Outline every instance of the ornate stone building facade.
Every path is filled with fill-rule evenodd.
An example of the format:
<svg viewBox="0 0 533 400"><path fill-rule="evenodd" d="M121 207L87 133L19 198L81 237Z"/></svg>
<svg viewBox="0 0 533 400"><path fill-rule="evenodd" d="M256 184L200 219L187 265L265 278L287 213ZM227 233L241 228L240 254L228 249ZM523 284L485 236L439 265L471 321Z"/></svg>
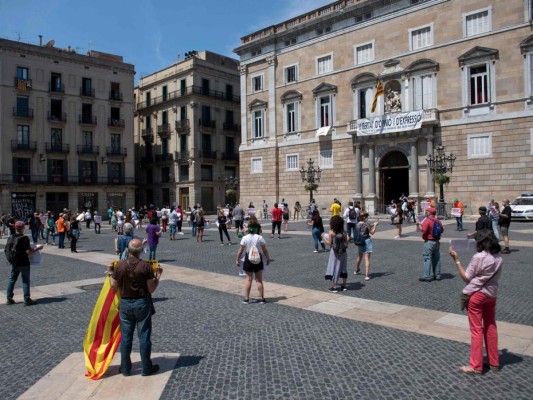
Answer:
<svg viewBox="0 0 533 400"><path fill-rule="evenodd" d="M214 211L217 205L232 201L233 196L226 196L236 188L235 178L239 176L238 165L240 106L238 61L209 51L196 52L192 51L182 60L162 70L141 78L135 90L136 103L135 122L135 141L137 148L137 171L138 183L137 204L162 206L179 204L185 209L199 202L206 211Z"/></svg>
<svg viewBox="0 0 533 400"><path fill-rule="evenodd" d="M0 183L0 210L23 218L35 209L58 211L67 208L74 210L89 208L103 212L110 206L129 207L134 206L133 111L133 87L134 65L124 63L121 56L92 51L86 55L78 54L70 48L64 49L54 47L54 42L50 41L45 45L35 45L0 39Z"/></svg>
<svg viewBox="0 0 533 400"><path fill-rule="evenodd" d="M431 0L344 0L333 3L243 37L236 51L241 61L241 134L240 159L242 200L260 204L264 199L270 204L283 198L291 205L296 201L308 202L299 171L310 157L322 169L321 181L315 197L320 206L327 207L335 196L345 203L349 200L361 200L369 211L379 211L403 193L418 198L428 195L435 197L434 177L427 165L426 158L440 144L457 158L446 191L446 201L456 196L469 206L470 214L490 198L513 197L523 192L533 192L533 113L532 109L533 41L531 34L532 0L489 1ZM382 82L383 91L372 108L378 79Z"/></svg>

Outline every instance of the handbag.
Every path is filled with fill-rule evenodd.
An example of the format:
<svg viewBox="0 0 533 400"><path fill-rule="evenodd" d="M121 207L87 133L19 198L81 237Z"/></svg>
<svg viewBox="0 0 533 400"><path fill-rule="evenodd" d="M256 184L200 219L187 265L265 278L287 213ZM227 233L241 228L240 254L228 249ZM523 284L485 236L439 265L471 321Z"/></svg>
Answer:
<svg viewBox="0 0 533 400"><path fill-rule="evenodd" d="M461 311L463 311L468 308L468 304L471 297L475 292L471 294L467 294L461 293L461 294L459 302ZM498 268L498 270L494 272L492 276L480 287L478 291L480 291L496 274L499 270Z"/></svg>

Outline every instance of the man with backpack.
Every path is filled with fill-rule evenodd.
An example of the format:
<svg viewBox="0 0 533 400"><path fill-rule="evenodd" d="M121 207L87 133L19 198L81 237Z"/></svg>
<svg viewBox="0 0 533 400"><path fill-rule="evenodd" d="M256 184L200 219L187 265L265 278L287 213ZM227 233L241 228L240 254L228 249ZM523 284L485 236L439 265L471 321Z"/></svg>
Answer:
<svg viewBox="0 0 533 400"><path fill-rule="evenodd" d="M420 282L430 282L434 280L440 281L441 266L440 261L440 239L444 229L442 224L436 217L436 208L431 207L426 210L426 217L421 223L417 221L417 227L421 230L424 243L423 257L424 259L424 274L422 278L418 278Z"/></svg>
<svg viewBox="0 0 533 400"><path fill-rule="evenodd" d="M15 234L9 238L4 251L10 266L10 271L8 281L6 294L7 299L6 304L9 305L16 304L13 299L14 293L14 287L19 275L22 275L22 284L24 300L24 305L29 306L36 304L36 301L32 300L30 296L30 267L29 254L41 250L43 246L39 245L32 249L29 238L24 234L25 225L23 221L17 221L15 224Z"/></svg>
<svg viewBox="0 0 533 400"><path fill-rule="evenodd" d="M346 221L347 229L347 233L350 241L353 241L355 232L355 228L358 222L359 213L360 211L358 207L355 207L353 201L350 201L347 208L345 210L343 216Z"/></svg>

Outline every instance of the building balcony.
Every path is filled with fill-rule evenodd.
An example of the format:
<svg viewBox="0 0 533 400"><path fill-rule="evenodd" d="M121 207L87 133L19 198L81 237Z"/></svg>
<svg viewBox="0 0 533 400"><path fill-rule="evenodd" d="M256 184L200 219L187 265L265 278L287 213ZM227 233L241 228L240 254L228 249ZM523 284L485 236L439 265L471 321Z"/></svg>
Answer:
<svg viewBox="0 0 533 400"><path fill-rule="evenodd" d="M123 101L123 95L122 93L118 91L113 91L113 90L109 92L109 100L114 101Z"/></svg>
<svg viewBox="0 0 533 400"><path fill-rule="evenodd" d="M54 84L51 82L49 82L49 92L52 93L60 94L64 94L65 90L64 84Z"/></svg>
<svg viewBox="0 0 533 400"><path fill-rule="evenodd" d="M31 183L31 175L29 174L13 174L12 177L12 182L15 183L24 184ZM1 183L5 183L7 182L3 182Z"/></svg>
<svg viewBox="0 0 533 400"><path fill-rule="evenodd" d="M171 128L170 124L163 124L157 126L157 134L162 138L168 138L171 132Z"/></svg>
<svg viewBox="0 0 533 400"><path fill-rule="evenodd" d="M95 96L95 89L87 89L83 87L80 87L80 95L81 97L94 98Z"/></svg>
<svg viewBox="0 0 533 400"><path fill-rule="evenodd" d="M207 128L215 129L216 127L216 122L215 120L199 119L199 126Z"/></svg>
<svg viewBox="0 0 533 400"><path fill-rule="evenodd" d="M189 162L190 158L190 154L189 151L181 151L179 152L175 152L175 160L181 163L185 162Z"/></svg>
<svg viewBox="0 0 533 400"><path fill-rule="evenodd" d="M200 158L204 161L215 161L217 160L217 156L216 151L201 151L200 154Z"/></svg>
<svg viewBox="0 0 533 400"><path fill-rule="evenodd" d="M79 122L80 124L91 125L96 125L97 123L97 118L96 116L88 115L79 115Z"/></svg>
<svg viewBox="0 0 533 400"><path fill-rule="evenodd" d="M154 140L154 136L151 128L146 128L148 129L142 129L141 134L142 139L146 142L152 143Z"/></svg>
<svg viewBox="0 0 533 400"><path fill-rule="evenodd" d="M49 122L56 123L66 123L67 119L67 114L65 113L53 113L49 111L47 114L47 118Z"/></svg>
<svg viewBox="0 0 533 400"><path fill-rule="evenodd" d="M76 183L82 185L95 185L99 183L98 178L98 177L94 175L92 176L79 176L79 177Z"/></svg>
<svg viewBox="0 0 533 400"><path fill-rule="evenodd" d="M32 80L30 79L20 79L16 77L15 76L14 82L14 86L19 90L24 91L28 91L32 89Z"/></svg>
<svg viewBox="0 0 533 400"><path fill-rule="evenodd" d="M68 178L66 175L60 174L48 174L48 183L50 184L63 185L68 185L69 183Z"/></svg>
<svg viewBox="0 0 533 400"><path fill-rule="evenodd" d="M46 153L69 153L69 144L64 144L47 142L45 144L45 149Z"/></svg>
<svg viewBox="0 0 533 400"><path fill-rule="evenodd" d="M168 153L166 154L156 154L155 157L155 161L158 162L166 162L173 161L174 159L173 154Z"/></svg>
<svg viewBox="0 0 533 400"><path fill-rule="evenodd" d="M77 154L99 154L99 146L78 145L77 145Z"/></svg>
<svg viewBox="0 0 533 400"><path fill-rule="evenodd" d="M11 143L11 150L14 151L26 151L35 152L37 147L37 141L20 142L17 140L12 140Z"/></svg>
<svg viewBox="0 0 533 400"><path fill-rule="evenodd" d="M111 156L127 156L127 148L123 147L106 147L106 155Z"/></svg>
<svg viewBox="0 0 533 400"><path fill-rule="evenodd" d="M34 111L32 108L22 107L14 107L13 110L13 115L15 118L26 119L33 119L34 115Z"/></svg>
<svg viewBox="0 0 533 400"><path fill-rule="evenodd" d="M397 132L408 132L420 129L424 125L435 125L439 123L439 111L436 109L426 109L422 110L407 111L398 113L388 114L349 121L347 128L347 133L359 136L375 135L379 135Z"/></svg>
<svg viewBox="0 0 533 400"><path fill-rule="evenodd" d="M107 184L115 185L120 184L124 184L126 183L126 179L124 177L108 176L105 182Z"/></svg>
<svg viewBox="0 0 533 400"><path fill-rule="evenodd" d="M175 128L178 133L188 133L190 130L190 126L188 118L183 120L175 121Z"/></svg>
<svg viewBox="0 0 533 400"><path fill-rule="evenodd" d="M239 160L239 156L237 153L233 152L234 153L223 153L222 155L222 159L229 162L238 162Z"/></svg>
<svg viewBox="0 0 533 400"><path fill-rule="evenodd" d="M123 128L125 127L125 120L123 119L108 118L107 123L108 127Z"/></svg>
<svg viewBox="0 0 533 400"><path fill-rule="evenodd" d="M231 132L240 132L240 125L230 122L224 122L223 125L223 130Z"/></svg>

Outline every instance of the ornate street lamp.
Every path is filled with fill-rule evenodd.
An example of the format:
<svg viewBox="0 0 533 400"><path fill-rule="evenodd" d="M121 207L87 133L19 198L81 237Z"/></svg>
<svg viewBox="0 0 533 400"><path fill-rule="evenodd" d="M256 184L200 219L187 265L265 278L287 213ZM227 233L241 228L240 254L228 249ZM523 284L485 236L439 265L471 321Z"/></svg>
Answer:
<svg viewBox="0 0 533 400"><path fill-rule="evenodd" d="M310 203L313 198L313 191L318 190L318 184L320 181L322 171L319 166L317 170L313 167L314 162L311 158L307 161L308 167L306 170L302 166L299 171L301 175L302 181L306 183L304 187L310 194Z"/></svg>
<svg viewBox="0 0 533 400"><path fill-rule="evenodd" d="M237 177L232 176L229 176L225 177L220 177L218 178L224 182L225 190L225 203L234 205L237 201L237 189L239 182L239 178Z"/></svg>
<svg viewBox="0 0 533 400"><path fill-rule="evenodd" d="M440 191L437 209L438 216L446 218L446 214L444 196L444 184L449 183L450 177L446 175L447 172L452 173L453 167L456 157L451 153L447 156L442 145L435 147L436 155L428 154L426 158L427 165L434 175L434 181L440 185Z"/></svg>

